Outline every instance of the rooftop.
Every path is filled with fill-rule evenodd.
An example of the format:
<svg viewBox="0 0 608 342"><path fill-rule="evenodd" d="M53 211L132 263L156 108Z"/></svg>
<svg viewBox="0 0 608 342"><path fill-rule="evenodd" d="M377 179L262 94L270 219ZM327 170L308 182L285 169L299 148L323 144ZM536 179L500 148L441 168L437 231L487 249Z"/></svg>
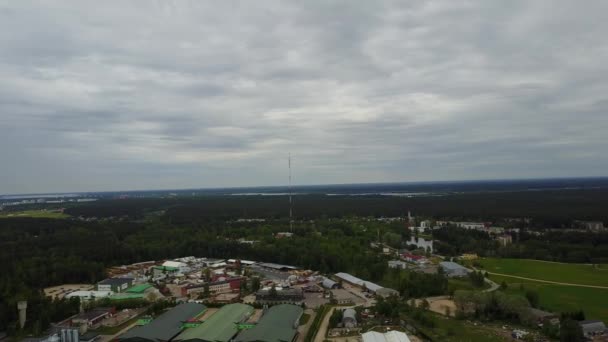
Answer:
<svg viewBox="0 0 608 342"><path fill-rule="evenodd" d="M145 292L148 289L152 287L152 285L148 284L141 284L133 286L126 290L126 292L131 293L141 293Z"/></svg>
<svg viewBox="0 0 608 342"><path fill-rule="evenodd" d="M376 284L368 281L366 281L351 275L347 273L339 272L341 273L337 273L334 275L350 283L358 285L363 287L364 286L369 290L373 292L375 292L383 287L381 286Z"/></svg>
<svg viewBox="0 0 608 342"><path fill-rule="evenodd" d="M445 262L440 262L440 265L444 268L450 270L462 270L460 269L468 270L463 266L454 262L448 261L443 261Z"/></svg>
<svg viewBox="0 0 608 342"><path fill-rule="evenodd" d="M191 328L185 331L174 339L177 341L209 341L218 342L229 341L237 334L238 330L236 324L245 321L254 311L253 307L244 304L236 303L224 306L203 323L197 327Z"/></svg>
<svg viewBox="0 0 608 342"><path fill-rule="evenodd" d="M168 341L181 332L182 322L186 321L199 316L207 309L204 305L195 303L185 303L177 306L161 315L146 325L133 328L123 335L118 337L119 341L135 340L140 341L144 340L155 341Z"/></svg>
<svg viewBox="0 0 608 342"><path fill-rule="evenodd" d="M371 331L361 335L363 342L411 342L406 333L401 332L397 331L390 331L386 333L382 333Z"/></svg>
<svg viewBox="0 0 608 342"><path fill-rule="evenodd" d="M282 304L271 307L261 318L255 327L240 333L235 340L237 342L255 342L262 341L275 342L292 341L296 335L298 323L303 311L301 307L294 305L286 304Z"/></svg>
<svg viewBox="0 0 608 342"><path fill-rule="evenodd" d="M101 281L97 284L108 285L115 285L119 286L126 283L132 282L135 279L131 278L108 278L106 279Z"/></svg>
<svg viewBox="0 0 608 342"><path fill-rule="evenodd" d="M284 269L295 270L299 268L293 266L280 264L272 263L259 263L259 266L268 268L277 269Z"/></svg>

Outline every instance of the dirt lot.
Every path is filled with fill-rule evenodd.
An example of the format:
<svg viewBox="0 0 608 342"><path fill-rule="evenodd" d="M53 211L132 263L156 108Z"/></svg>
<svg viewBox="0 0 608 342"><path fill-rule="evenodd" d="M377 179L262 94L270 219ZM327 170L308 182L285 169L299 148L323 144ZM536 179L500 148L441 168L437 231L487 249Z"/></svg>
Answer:
<svg viewBox="0 0 608 342"><path fill-rule="evenodd" d="M305 292L304 295L304 301L306 305L307 308L318 308L320 305L325 304L329 302L329 299L323 297L323 293L311 293Z"/></svg>
<svg viewBox="0 0 608 342"><path fill-rule="evenodd" d="M61 299L67 294L76 291L86 291L94 289L94 285L90 284L64 284L59 286L49 287L44 289L45 296L48 296L53 298L57 298Z"/></svg>
<svg viewBox="0 0 608 342"><path fill-rule="evenodd" d="M449 308L451 318L454 317L456 312L456 306L453 300L449 299L449 297L445 296L441 296L439 297L430 297L425 299L429 302L429 310L442 315L446 315L446 308ZM420 305L422 301L420 300L415 300L416 306Z"/></svg>

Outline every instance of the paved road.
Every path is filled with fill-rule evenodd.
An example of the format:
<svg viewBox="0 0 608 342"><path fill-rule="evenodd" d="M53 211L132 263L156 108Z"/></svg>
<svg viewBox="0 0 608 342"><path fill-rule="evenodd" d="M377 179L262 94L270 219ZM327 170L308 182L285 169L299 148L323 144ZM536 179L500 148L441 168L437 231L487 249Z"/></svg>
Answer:
<svg viewBox="0 0 608 342"><path fill-rule="evenodd" d="M568 286L582 287L589 288L608 289L608 286L601 286L593 285L579 284L560 282L551 281L531 278L517 276L499 273L490 272L486 272L491 275L496 275L513 278L532 281L552 284Z"/></svg>

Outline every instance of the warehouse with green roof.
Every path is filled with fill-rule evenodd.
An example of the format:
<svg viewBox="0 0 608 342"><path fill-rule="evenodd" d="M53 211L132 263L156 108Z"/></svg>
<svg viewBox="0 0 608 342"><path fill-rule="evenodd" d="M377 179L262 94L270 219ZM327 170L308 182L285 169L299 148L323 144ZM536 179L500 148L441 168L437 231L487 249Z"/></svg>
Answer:
<svg viewBox="0 0 608 342"><path fill-rule="evenodd" d="M182 331L185 322L195 319L203 314L206 310L205 305L194 303L185 303L177 306L159 316L146 325L135 327L118 337L118 340L122 342L165 342L170 341Z"/></svg>
<svg viewBox="0 0 608 342"><path fill-rule="evenodd" d="M130 293L145 293L148 289L152 288L152 285L150 284L137 284L139 285L135 285L127 289L125 292Z"/></svg>
<svg viewBox="0 0 608 342"><path fill-rule="evenodd" d="M238 324L245 322L252 314L255 309L251 306L239 303L235 303L224 306L200 325L196 327L186 330L174 339L176 341L211 342L226 342L231 341L234 336L238 333Z"/></svg>
<svg viewBox="0 0 608 342"><path fill-rule="evenodd" d="M252 329L242 331L234 341L238 342L294 342L298 334L297 329L300 318L303 314L303 310L300 306L289 304L282 304L271 307L266 312Z"/></svg>

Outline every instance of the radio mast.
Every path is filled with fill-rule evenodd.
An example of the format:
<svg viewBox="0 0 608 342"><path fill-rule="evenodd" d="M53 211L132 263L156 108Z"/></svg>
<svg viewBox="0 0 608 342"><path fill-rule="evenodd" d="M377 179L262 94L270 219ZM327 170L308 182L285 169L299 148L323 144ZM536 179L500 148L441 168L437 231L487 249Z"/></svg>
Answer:
<svg viewBox="0 0 608 342"><path fill-rule="evenodd" d="M293 232L293 226L292 205L292 187L291 166L291 155L289 152L288 159L289 180L289 186L288 190L289 194L289 206L290 206L289 210L290 228L290 232L294 233Z"/></svg>

